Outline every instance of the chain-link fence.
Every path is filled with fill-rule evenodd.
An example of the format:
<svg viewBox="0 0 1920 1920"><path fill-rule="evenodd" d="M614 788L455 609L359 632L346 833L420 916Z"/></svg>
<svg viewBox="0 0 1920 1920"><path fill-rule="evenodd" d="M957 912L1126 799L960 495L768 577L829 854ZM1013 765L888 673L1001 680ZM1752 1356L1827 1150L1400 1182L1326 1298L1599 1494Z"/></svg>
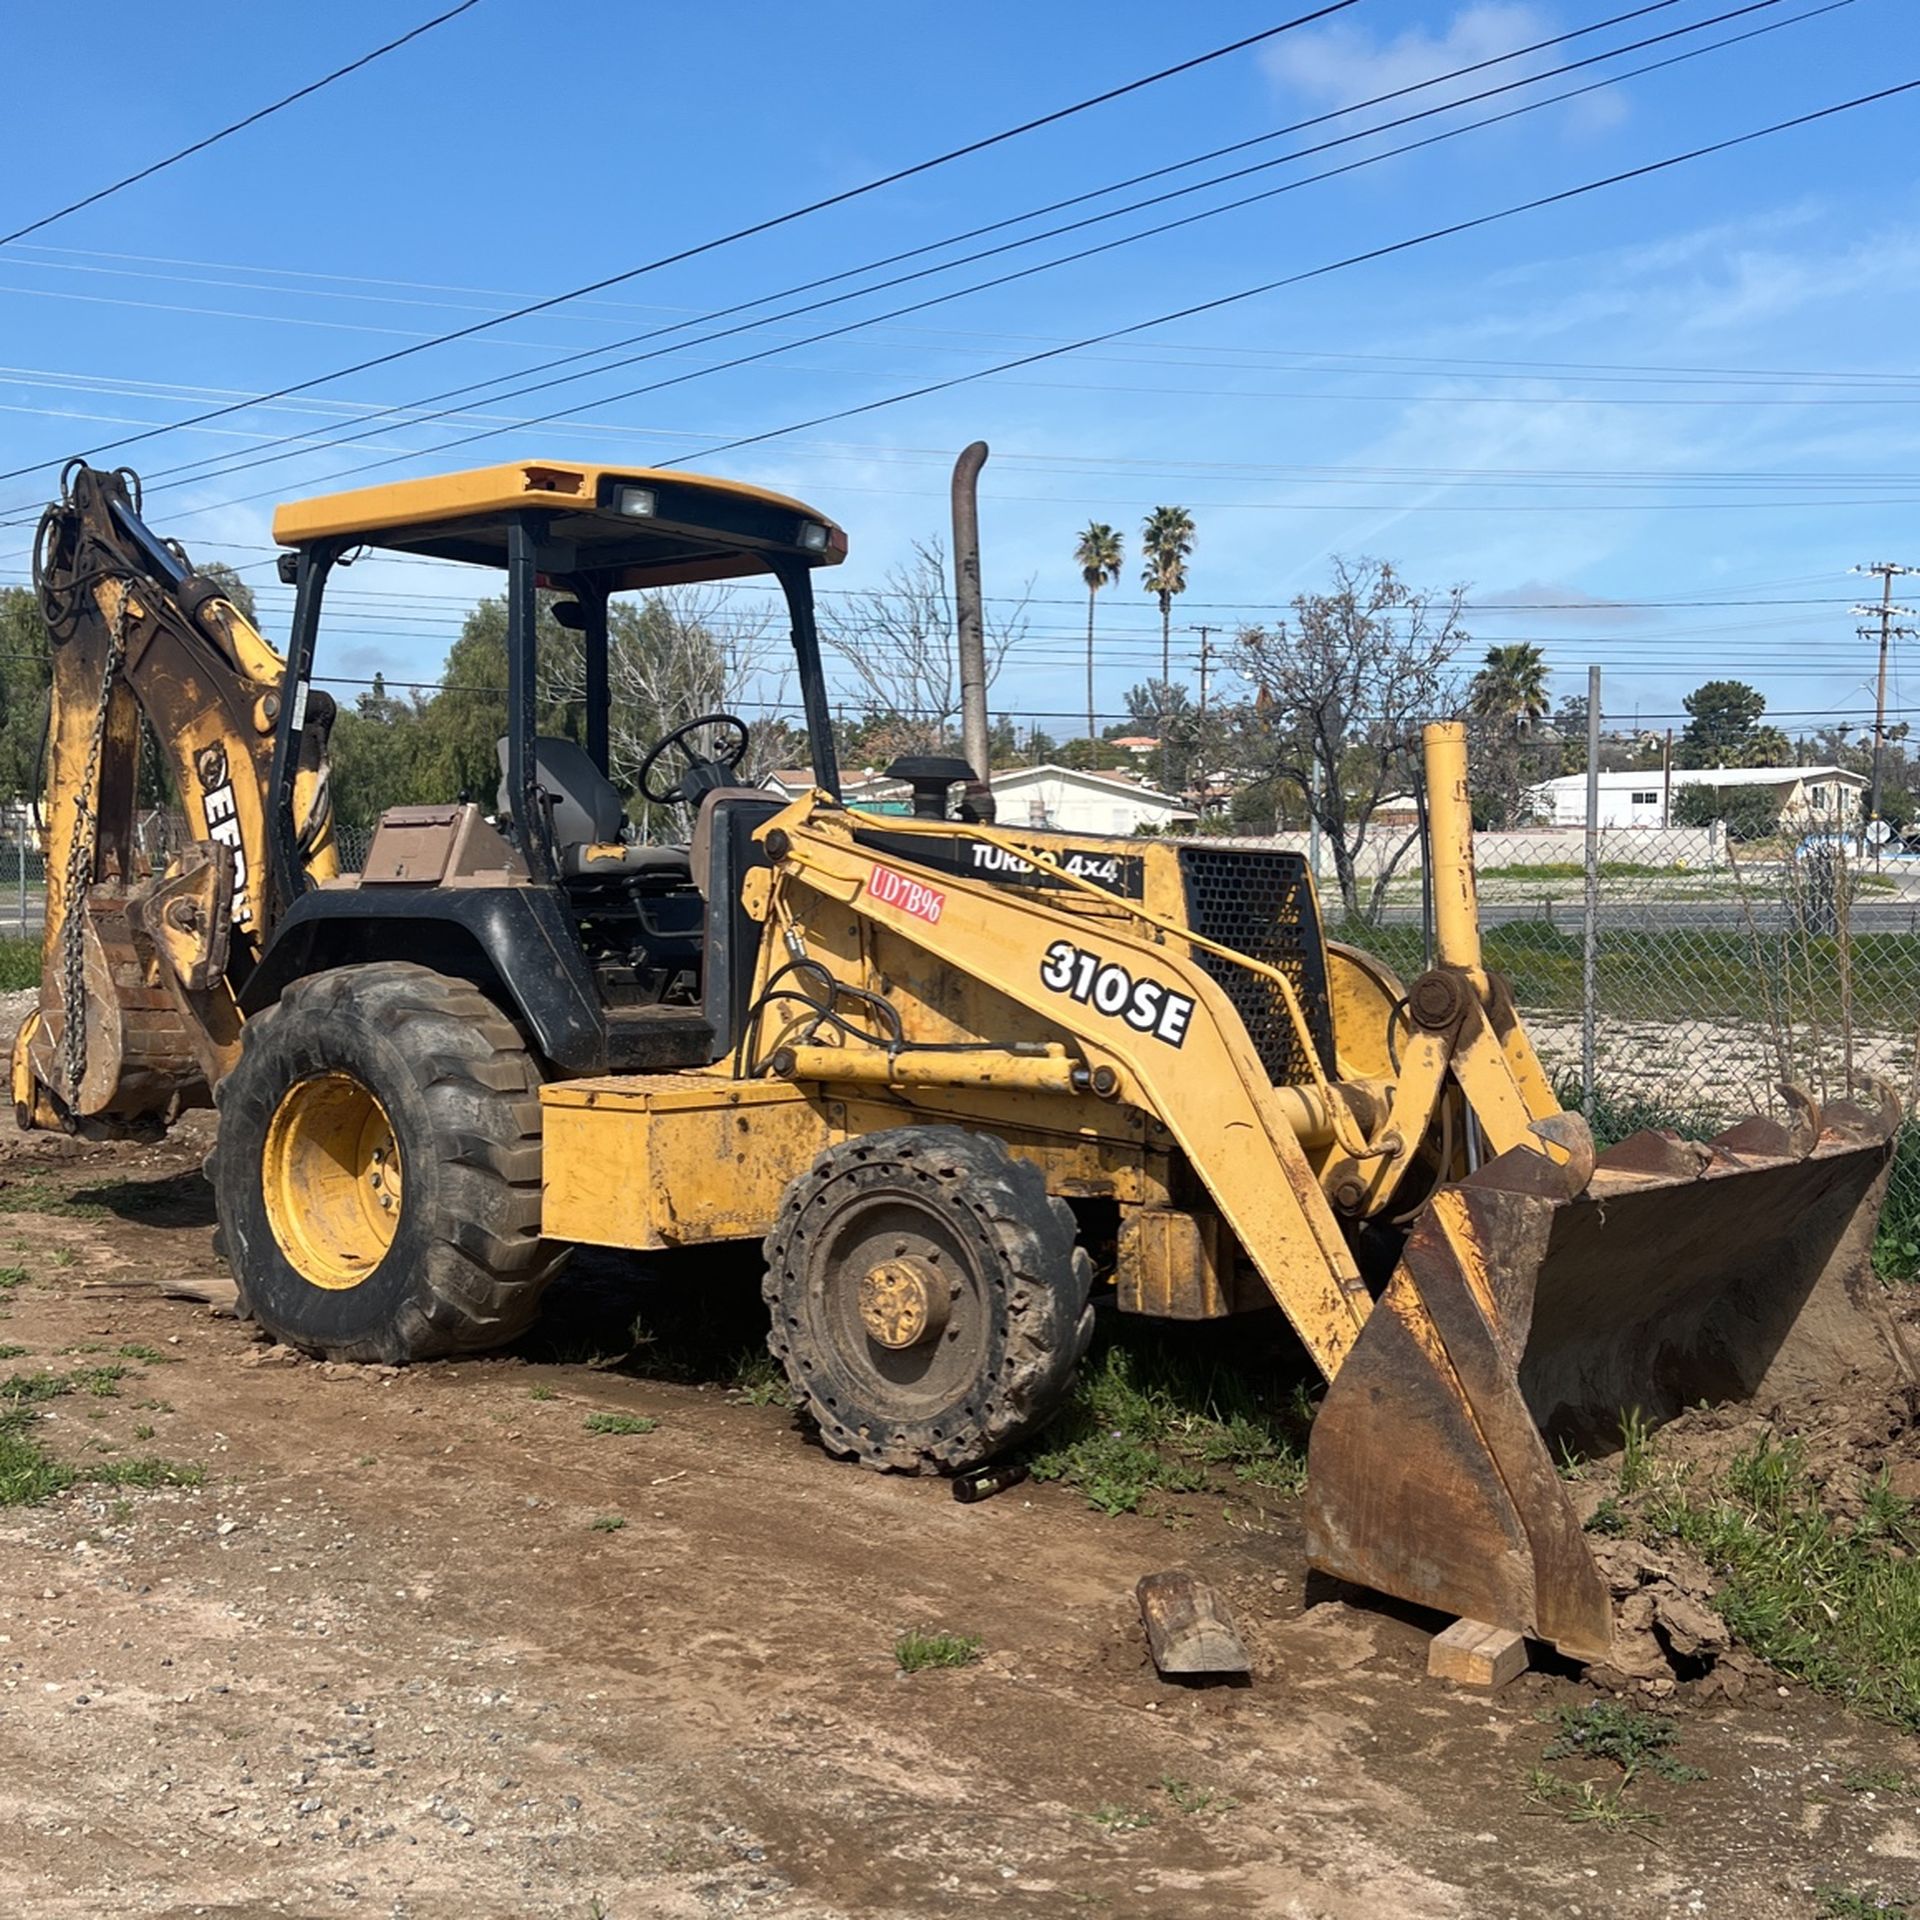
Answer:
<svg viewBox="0 0 1920 1920"><path fill-rule="evenodd" d="M1590 901L1584 828L1539 828L1475 836L1486 962L1508 978L1532 1039L1567 1105L1587 1109L1603 1142L1648 1125L1707 1135L1752 1112L1781 1112L1780 1083L1791 1082L1821 1101L1841 1098L1871 1077L1890 1085L1907 1111L1877 1257L1883 1274L1920 1275L1920 857L1894 851L1877 858L1836 837L1790 837L1742 845L1715 829L1602 828ZM1425 961L1423 882L1416 847L1388 880L1373 923L1349 919L1343 933L1410 977ZM1327 919L1339 928L1344 904L1330 872L1322 877ZM1373 875L1362 871L1360 897L1367 904ZM1381 834L1381 846L1398 847L1400 834Z"/></svg>

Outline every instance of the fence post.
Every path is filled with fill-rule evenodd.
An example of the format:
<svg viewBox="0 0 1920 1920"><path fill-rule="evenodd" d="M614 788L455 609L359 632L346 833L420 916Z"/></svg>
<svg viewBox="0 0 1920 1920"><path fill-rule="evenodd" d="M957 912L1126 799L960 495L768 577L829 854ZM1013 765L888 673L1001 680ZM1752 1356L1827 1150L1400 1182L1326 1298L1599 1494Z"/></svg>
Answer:
<svg viewBox="0 0 1920 1920"><path fill-rule="evenodd" d="M24 938L27 928L27 898L26 839L25 822L23 818L17 838L17 911L19 932Z"/></svg>
<svg viewBox="0 0 1920 1920"><path fill-rule="evenodd" d="M1599 779L1601 668L1590 665L1588 678L1586 811L1582 986L1582 1089L1585 1112L1591 1123L1595 1110L1597 983L1597 926L1599 883Z"/></svg>

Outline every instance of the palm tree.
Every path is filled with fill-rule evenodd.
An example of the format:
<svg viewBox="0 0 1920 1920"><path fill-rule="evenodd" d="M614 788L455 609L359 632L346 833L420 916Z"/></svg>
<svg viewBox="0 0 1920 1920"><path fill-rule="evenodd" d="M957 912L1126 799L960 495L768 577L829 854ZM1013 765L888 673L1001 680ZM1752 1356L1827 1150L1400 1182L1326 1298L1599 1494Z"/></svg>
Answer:
<svg viewBox="0 0 1920 1920"><path fill-rule="evenodd" d="M1090 523L1079 537L1074 557L1089 595L1087 638L1087 730L1089 743L1097 737L1096 723L1094 650L1095 642L1095 601L1098 590L1119 578L1123 562L1123 540L1121 535L1107 523Z"/></svg>
<svg viewBox="0 0 1920 1920"><path fill-rule="evenodd" d="M1489 648L1482 668L1475 676L1470 689L1470 708L1479 717L1500 721L1517 733L1526 731L1549 711L1548 673L1541 648L1528 642Z"/></svg>
<svg viewBox="0 0 1920 1920"><path fill-rule="evenodd" d="M1163 625L1162 683L1170 682L1170 619L1173 597L1185 591L1187 583L1185 563L1193 548L1196 530L1191 515L1181 506L1157 506L1144 521L1142 539L1145 556L1142 578L1144 589L1157 597Z"/></svg>

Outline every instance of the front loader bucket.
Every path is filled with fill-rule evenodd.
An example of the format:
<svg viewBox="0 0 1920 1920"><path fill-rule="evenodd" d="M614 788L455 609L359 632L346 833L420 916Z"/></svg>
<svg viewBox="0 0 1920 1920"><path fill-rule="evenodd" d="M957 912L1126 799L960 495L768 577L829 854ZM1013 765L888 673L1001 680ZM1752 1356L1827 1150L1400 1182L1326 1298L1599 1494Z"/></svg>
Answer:
<svg viewBox="0 0 1920 1920"><path fill-rule="evenodd" d="M1310 1438L1307 1529L1310 1564L1390 1595L1548 1640L1576 1659L1604 1659L1613 1640L1609 1595L1556 1470L1550 1445L1613 1445L1629 1408L1654 1425L1699 1402L1753 1401L1766 1410L1882 1391L1914 1377L1869 1265L1899 1108L1835 1103L1823 1112L1789 1089L1790 1121L1749 1120L1705 1144L1642 1132L1594 1158L1583 1124L1565 1115L1538 1127L1572 1152L1564 1167L1529 1147L1511 1151L1435 1194L1416 1218L1391 1281L1328 1392Z"/></svg>

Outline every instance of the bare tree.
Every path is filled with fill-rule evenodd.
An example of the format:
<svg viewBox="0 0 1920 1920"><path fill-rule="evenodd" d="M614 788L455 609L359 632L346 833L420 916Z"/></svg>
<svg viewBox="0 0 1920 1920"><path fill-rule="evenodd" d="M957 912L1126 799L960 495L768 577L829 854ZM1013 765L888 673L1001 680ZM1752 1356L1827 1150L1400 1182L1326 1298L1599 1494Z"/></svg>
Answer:
<svg viewBox="0 0 1920 1920"><path fill-rule="evenodd" d="M1267 776L1299 785L1330 849L1345 913L1375 918L1394 871L1418 835L1409 830L1385 858L1376 861L1363 910L1359 860L1382 798L1412 775L1418 728L1424 721L1458 711L1464 693L1455 658L1470 639L1460 622L1464 586L1440 594L1408 587L1386 562L1335 558L1333 591L1296 597L1291 621L1240 630L1234 649L1235 666L1254 691L1246 732Z"/></svg>
<svg viewBox="0 0 1920 1920"><path fill-rule="evenodd" d="M707 589L668 589L610 605L608 622L609 774L618 785L631 789L647 752L670 731L700 714L746 709L750 743L736 774L741 784L756 784L792 753L792 730L773 710L785 699L786 677L774 669L780 653L770 616ZM556 649L545 663L546 698L579 707L585 695L584 663L578 644ZM653 809L637 796L632 805L644 829L654 827Z"/></svg>
<svg viewBox="0 0 1920 1920"><path fill-rule="evenodd" d="M824 636L825 642L845 662L861 692L866 736L889 750L883 755L952 751L960 701L957 631L945 548L938 539L915 543L913 560L889 570L884 587L851 598ZM1025 597L1009 618L988 617L985 631L987 683L994 684L1009 648L1025 635Z"/></svg>

